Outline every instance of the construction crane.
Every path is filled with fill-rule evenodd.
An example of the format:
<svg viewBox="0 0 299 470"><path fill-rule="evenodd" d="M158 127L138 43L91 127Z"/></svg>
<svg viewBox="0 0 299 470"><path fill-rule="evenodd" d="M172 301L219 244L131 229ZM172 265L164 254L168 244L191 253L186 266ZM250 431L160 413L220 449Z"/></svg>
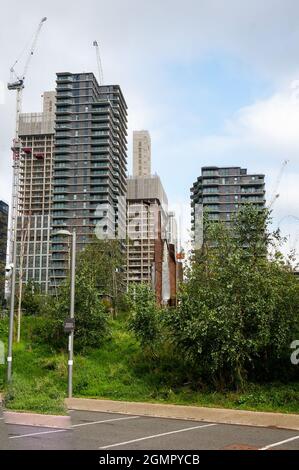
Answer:
<svg viewBox="0 0 299 470"><path fill-rule="evenodd" d="M11 73L10 81L7 86L9 90L17 90L17 96L16 119L16 139L18 139L19 121L19 116L21 111L22 99L22 92L24 88L24 84L27 73L30 63L32 57L34 53L39 35L42 27L47 18L43 17L39 23L38 27L34 35L33 41L23 70L23 73L20 75L17 74L15 68L19 61L19 59L16 60L13 65L10 69L10 75Z"/></svg>
<svg viewBox="0 0 299 470"><path fill-rule="evenodd" d="M34 34L33 39L24 67L22 75L18 75L15 68L19 61L19 57L10 69L11 78L7 86L8 90L16 91L16 120L15 135L12 148L13 154L13 180L12 197L10 223L9 259L10 263L13 267L11 279L11 317L14 313L15 292L16 274L17 246L17 234L18 212L18 192L19 184L20 162L20 157L26 154L26 149L22 149L20 140L19 139L19 124L22 105L22 93L25 85L25 81L30 63L32 57L34 53L39 35L42 27L47 18L43 17L39 23L38 27ZM14 325L10 324L10 329ZM11 343L8 347L11 348ZM8 375L11 373L8 370Z"/></svg>
<svg viewBox="0 0 299 470"><path fill-rule="evenodd" d="M98 42L96 40L94 41L93 42L93 46L95 47L96 53L97 62L98 70L98 75L99 85L103 85L104 83L103 71L102 66L100 54Z"/></svg>
<svg viewBox="0 0 299 470"><path fill-rule="evenodd" d="M268 209L271 209L275 202L279 197L281 195L277 192L279 187L279 186L284 170L286 166L289 162L289 160L284 160L282 163L280 170L275 183L270 201L268 207Z"/></svg>

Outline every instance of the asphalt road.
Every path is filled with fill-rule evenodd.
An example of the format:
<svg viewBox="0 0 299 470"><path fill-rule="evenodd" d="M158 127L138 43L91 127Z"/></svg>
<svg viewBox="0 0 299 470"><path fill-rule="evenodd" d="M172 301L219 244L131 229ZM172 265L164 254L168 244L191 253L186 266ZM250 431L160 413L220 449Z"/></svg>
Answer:
<svg viewBox="0 0 299 470"><path fill-rule="evenodd" d="M9 448L14 449L53 449L134 450L185 450L256 449L280 449L299 450L299 432L286 430L210 423L186 420L169 419L97 412L71 411L72 421L72 429L67 430L15 425L6 425L8 434Z"/></svg>
<svg viewBox="0 0 299 470"><path fill-rule="evenodd" d="M7 430L7 428L4 421L3 413L1 405L0 406L0 450L3 450L9 448Z"/></svg>

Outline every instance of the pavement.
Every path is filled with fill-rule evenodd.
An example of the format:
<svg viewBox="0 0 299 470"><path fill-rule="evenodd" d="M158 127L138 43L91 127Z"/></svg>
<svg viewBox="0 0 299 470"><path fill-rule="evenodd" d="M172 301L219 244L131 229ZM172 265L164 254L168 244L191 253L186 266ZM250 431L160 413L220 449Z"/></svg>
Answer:
<svg viewBox="0 0 299 470"><path fill-rule="evenodd" d="M0 447L5 448L7 444L10 449L67 449L100 450L104 451L111 450L218 450L226 449L239 450L269 450L299 450L299 432L294 430L217 423L198 420L191 420L158 417L95 411L70 410L71 422L71 428L61 429L47 427L10 424L6 424L8 437L6 441L5 433L0 435L4 439Z"/></svg>
<svg viewBox="0 0 299 470"><path fill-rule="evenodd" d="M175 418L202 421L225 424L236 424L254 426L271 427L287 429L291 429L299 432L299 414L290 414L229 409L179 405L138 402L131 402L110 400L98 399L72 398L66 400L66 405L68 409L91 411L111 412L133 414L164 418Z"/></svg>

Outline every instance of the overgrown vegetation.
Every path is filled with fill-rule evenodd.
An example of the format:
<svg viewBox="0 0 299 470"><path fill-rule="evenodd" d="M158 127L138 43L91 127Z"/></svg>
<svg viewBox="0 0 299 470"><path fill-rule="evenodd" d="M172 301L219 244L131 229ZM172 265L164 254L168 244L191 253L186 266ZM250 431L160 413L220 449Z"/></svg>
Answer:
<svg viewBox="0 0 299 470"><path fill-rule="evenodd" d="M193 254L180 293L177 307L161 308L157 305L151 287L142 284L133 286L127 296L123 296L121 262L118 251L114 259L112 243L97 242L79 256L76 280L76 307L74 391L75 396L110 398L114 399L219 406L270 411L299 412L299 394L298 367L290 363L290 343L299 337L299 284L293 273L290 262L286 261L279 250L283 240L278 232L270 233L270 217L267 211L257 211L249 206L239 212L232 229L221 223L205 223L205 242L201 250ZM67 336L63 331L63 323L69 312L69 281L59 289L57 297L44 297L29 285L25 298L26 314L22 321L22 343L14 349L14 381L6 391L6 405L12 408L37 410L47 412L62 410L66 386ZM127 312L115 318L111 313L111 307L126 307ZM0 324L0 333L7 335L7 323L4 319ZM118 291L112 284L118 274Z"/></svg>
<svg viewBox="0 0 299 470"><path fill-rule="evenodd" d="M108 315L111 310L115 311L117 307L121 305L123 294L121 287L123 274L121 270L124 261L120 248L119 242L114 240L99 240L95 239L78 257L76 276L76 291L75 306L76 318L75 339L74 343L76 352L89 348L99 347L104 338L109 335L108 320ZM28 283L24 290L22 305L23 312L28 315L34 315L36 319L32 320L31 335L37 343L51 345L56 351L61 349L64 345L65 335L63 328L64 321L69 315L70 281L69 278L59 289L56 296L42 296L37 286L33 283Z"/></svg>
<svg viewBox="0 0 299 470"><path fill-rule="evenodd" d="M128 304L130 308L130 316L128 324L129 328L135 335L139 341L143 349L149 348L152 353L154 350L157 342L160 338L161 332L161 309L157 307L155 296L150 286L146 284L136 284L131 286L128 295Z"/></svg>
<svg viewBox="0 0 299 470"><path fill-rule="evenodd" d="M293 380L298 372L290 361L290 343L299 336L299 284L294 275L290 263L284 259L279 249L283 241L278 232L270 233L270 216L267 210L258 211L250 206L245 206L238 214L232 226L217 222L205 223L205 242L201 250L195 253L187 272L186 281L181 287L178 308L165 310L162 315L157 315L142 289L136 298L133 314L133 330L142 347L151 348L158 355L167 351L173 359L178 351L191 372L191 382L211 385L217 390L243 390L248 380L268 382L276 379Z"/></svg>
<svg viewBox="0 0 299 470"><path fill-rule="evenodd" d="M128 318L121 317L116 320L110 320L111 337L104 340L100 348L90 349L83 354L76 354L74 365L74 396L159 403L170 403L190 405L298 413L299 409L299 382L290 383L274 382L266 384L248 383L241 392L231 390L217 391L211 386L191 380L192 373L178 355L174 360L168 355L151 360L140 348L139 343L128 329ZM67 336L65 337L64 352L57 353L47 346L36 345L30 336L31 317L25 317L23 325L24 341L14 349L14 379L12 387L6 393L6 406L11 409L56 414L65 412L63 401L66 395L67 381Z"/></svg>

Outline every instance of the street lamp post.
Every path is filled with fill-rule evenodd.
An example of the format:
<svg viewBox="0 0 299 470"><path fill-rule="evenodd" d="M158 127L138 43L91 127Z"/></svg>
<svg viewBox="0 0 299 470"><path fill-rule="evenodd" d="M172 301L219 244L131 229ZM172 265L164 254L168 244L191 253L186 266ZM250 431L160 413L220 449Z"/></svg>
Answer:
<svg viewBox="0 0 299 470"><path fill-rule="evenodd" d="M8 344L7 367L7 382L10 383L12 375L12 360L13 340L14 318L15 294L16 270L16 249L14 249L13 263L7 267L7 271L11 279L10 306L9 329Z"/></svg>
<svg viewBox="0 0 299 470"><path fill-rule="evenodd" d="M76 265L76 233L75 228L72 233L67 230L61 230L56 232L52 235L61 235L63 236L72 237L71 259L70 280L70 323L71 325L69 330L68 345L68 398L72 397L73 370L73 361L74 339L74 329L75 307L75 287Z"/></svg>
<svg viewBox="0 0 299 470"><path fill-rule="evenodd" d="M75 285L76 263L76 232L74 229L72 236L72 244L71 267L71 275L70 298L70 318L74 320L75 306ZM74 338L74 330L73 328L69 335L69 345L68 350L69 348L68 367L68 397L70 398L72 397L73 369L73 360Z"/></svg>

